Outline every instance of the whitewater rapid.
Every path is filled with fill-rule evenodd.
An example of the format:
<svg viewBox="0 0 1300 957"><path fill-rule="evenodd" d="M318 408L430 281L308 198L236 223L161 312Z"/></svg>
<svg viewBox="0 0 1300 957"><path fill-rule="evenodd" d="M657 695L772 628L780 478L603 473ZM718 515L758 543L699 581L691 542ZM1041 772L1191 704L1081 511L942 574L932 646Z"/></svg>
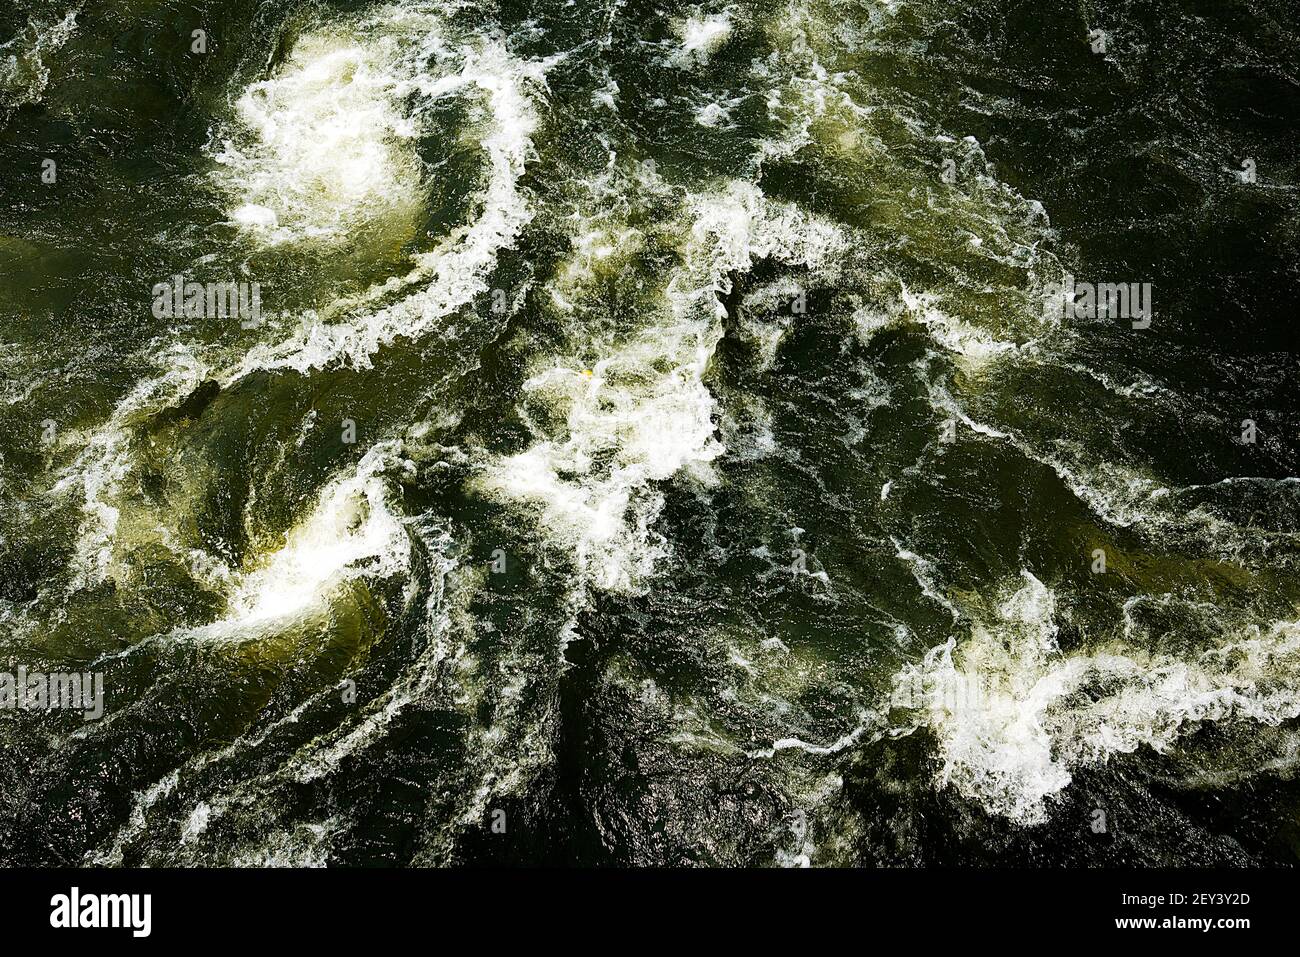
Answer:
<svg viewBox="0 0 1300 957"><path fill-rule="evenodd" d="M1044 206L998 170L995 141L947 127L912 94L862 74L913 14L886 3L840 21L829 3L704 4L632 24L618 3L574 26L567 10L502 22L476 5L410 1L303 15L263 58L243 58L201 101L211 112L185 185L202 197L202 225L164 237L182 268L263 279L269 317L257 328L216 328L177 317L131 342L125 375L54 437L21 487L33 502L29 524L57 520L68 536L29 591L0 605L0 619L25 646L59 648L77 633L87 660L128 674L123 703L99 726L49 731L81 761L120 746L157 715L182 715L200 730L151 738L153 753L116 777L118 820L85 843L88 862L327 864L364 844L348 801L361 790L376 817L421 830L411 861L454 864L496 810L568 833L539 807L595 805L592 843L663 861L854 863L871 825L862 783L881 764L880 791L924 803L951 794L1000 828L1050 827L1081 775L1196 751L1205 729L1254 741L1300 716L1300 624L1294 595L1296 479L1240 475L1199 483L1145 457L1127 422L1184 415L1187 402L1154 375L1096 354L1096 330L1043 316L1043 293L1078 264ZM81 7L0 46L0 88L28 107L50 94L49 59L77 44ZM1292 773L1282 745L1264 744L1215 771L1250 778L1253 760ZM1074 409L1026 391L1042 381L1069 384ZM636 823L602 772L640 790ZM36 383L3 393L17 407L42 391ZM1099 550L1111 565L1104 579L1086 571Z"/></svg>

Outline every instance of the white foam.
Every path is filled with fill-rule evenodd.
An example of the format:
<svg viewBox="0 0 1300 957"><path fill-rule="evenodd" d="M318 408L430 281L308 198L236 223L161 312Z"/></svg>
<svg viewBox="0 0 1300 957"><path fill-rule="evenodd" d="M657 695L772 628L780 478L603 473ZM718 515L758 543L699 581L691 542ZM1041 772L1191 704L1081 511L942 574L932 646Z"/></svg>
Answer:
<svg viewBox="0 0 1300 957"><path fill-rule="evenodd" d="M193 843L200 837L207 828L212 811L212 807L207 802L199 802L193 809L181 832L180 840L182 844Z"/></svg>
<svg viewBox="0 0 1300 957"><path fill-rule="evenodd" d="M906 548L897 537L891 536L891 541L896 550L896 557L908 564L913 576L925 595L949 611L955 621L961 614L956 606L943 594L936 579L937 571L932 562ZM881 500L885 500L888 496L889 487L893 483L887 483L882 489Z"/></svg>
<svg viewBox="0 0 1300 957"><path fill-rule="evenodd" d="M1219 644L1186 661L1114 643L1088 653L1063 654L1056 643L1055 596L1041 581L1024 571L1022 586L1006 594L988 616L975 620L968 638L958 647L953 640L932 650L920 664L906 668L896 677L896 687L924 685L926 701L912 716L936 735L941 763L937 782L951 785L992 812L1027 825L1045 820L1051 799L1071 783L1072 769L1145 747L1165 751L1202 722L1247 721L1271 726L1300 715L1300 620L1234 626Z"/></svg>
<svg viewBox="0 0 1300 957"><path fill-rule="evenodd" d="M1189 509L1179 503L1175 494L1197 488L1197 486L1171 488L1140 468L1117 461L1097 461L1078 441L1058 437L1050 449L1039 448L1025 437L972 418L942 384L932 382L927 386L932 407L964 423L972 431L991 439L1005 441L1030 460L1050 468L1078 499L1106 522L1121 527L1135 527L1166 541L1197 541L1208 545L1226 557L1235 558L1250 551L1269 547L1273 539L1293 540L1295 533L1237 526L1203 504Z"/></svg>
<svg viewBox="0 0 1300 957"><path fill-rule="evenodd" d="M720 103L711 101L699 108L695 114L696 124L709 128L715 128L729 124L730 115L727 107Z"/></svg>
<svg viewBox="0 0 1300 957"><path fill-rule="evenodd" d="M756 258L766 257L819 270L832 269L845 242L837 228L793 207L769 201L753 184L732 182L716 193L690 197L678 223L667 224L680 245L680 265L670 272L656 314L641 317L642 325L606 344L606 352L585 375L580 355L593 344L583 335L575 355L543 362L523 387L531 399L549 406L565 426L554 434L542 431L528 450L489 463L475 481L488 494L524 505L554 542L575 557L585 582L610 591L639 591L667 548L652 528L664 500L656 484L684 473L706 483L713 479L709 464L724 452L713 431L714 400L703 379L721 333L725 312L717 293L729 291L731 271L748 271ZM560 271L565 282L576 282L572 271Z"/></svg>
<svg viewBox="0 0 1300 957"><path fill-rule="evenodd" d="M132 798L132 808L127 821L107 843L85 855L85 863L98 866L121 866L127 846L150 831L149 813L155 806L175 793L183 777L188 779L210 766L244 753L265 743L274 732L297 722L314 702L309 697L290 712L256 731L242 735L224 747L195 754L154 784L135 792ZM233 801L227 797L214 797L195 806L189 823L182 832L182 845L186 843L185 835L200 836L215 817L221 817ZM95 722L73 736L81 736L99 731L107 722ZM242 781L234 787L236 791L255 786L252 781ZM127 709L135 709L139 700Z"/></svg>
<svg viewBox="0 0 1300 957"><path fill-rule="evenodd" d="M873 740L879 737L878 732L880 725L879 715L875 711L863 710L857 714L858 722L855 727L830 744L823 745L809 742L797 737L791 737L775 740L770 748L757 749L747 752L748 757L770 759L780 752L788 750L796 750L813 755L824 756L838 753L848 748L856 746L866 738Z"/></svg>
<svg viewBox="0 0 1300 957"><path fill-rule="evenodd" d="M717 49L721 47L731 35L732 26L729 9L717 14L707 15L696 13L678 22L674 27L681 41L679 49L668 59L672 65L684 68L700 66L706 63Z"/></svg>
<svg viewBox="0 0 1300 957"><path fill-rule="evenodd" d="M90 433L82 450L71 464L61 472L50 494L57 496L76 489L83 497L82 516L73 564L73 589L103 581L109 574L113 562L120 516L119 501L122 482L131 469L131 433L137 421L151 412L169 405L189 394L201 384L207 371L203 363L185 346L175 345L159 353L154 361L166 371L153 378L145 379L118 403L108 421Z"/></svg>
<svg viewBox="0 0 1300 957"><path fill-rule="evenodd" d="M298 782L308 782L328 775L348 756L381 739L388 725L410 704L428 695L440 678L440 665L449 658L464 652L464 643L454 643L452 632L453 621L466 618L464 605L477 589L473 587L454 588L448 584L457 566L447 555L451 539L445 524L437 520L413 525L425 547L429 576L423 623L424 647L398 680L368 704L355 721L343 724L315 740L289 761L286 769Z"/></svg>
<svg viewBox="0 0 1300 957"><path fill-rule="evenodd" d="M299 619L323 606L333 589L350 580L363 577L379 580L408 573L411 545L400 517L389 508L386 472L405 467L396 443L382 443L369 450L356 467L326 485L309 514L286 534L283 545L241 576L229 600L227 613L221 621L197 630L197 635L220 638L240 636Z"/></svg>
<svg viewBox="0 0 1300 957"><path fill-rule="evenodd" d="M297 40L289 57L273 77L251 84L235 102L235 126L223 140L214 157L221 167L215 175L237 200L230 219L258 240L271 245L308 238L319 241L342 242L352 238L362 223L408 217L418 204L422 177L412 143L419 129L401 101L402 83L411 64L399 55L394 37L380 32L359 33L324 27Z"/></svg>
<svg viewBox="0 0 1300 957"><path fill-rule="evenodd" d="M411 545L402 517L389 506L389 473L415 467L400 456L397 442L383 442L371 448L354 467L334 478L320 491L309 513L286 533L281 544L243 570L233 570L203 553L191 557L190 568L209 587L226 592L227 606L223 617L204 626L180 628L153 639L223 642L261 637L308 618L328 612L330 601L339 587L358 579L382 580L398 576L409 578ZM88 540L92 543L105 542L101 549L111 557L113 523ZM118 510L105 507L115 521ZM126 654L142 645L135 645L120 654Z"/></svg>
<svg viewBox="0 0 1300 957"><path fill-rule="evenodd" d="M169 797L177 787L180 771L174 770L152 785L135 793L129 819L114 836L112 843L97 851L87 852L86 864L98 866L121 866L128 843L146 831L148 826L148 813L159 802Z"/></svg>
<svg viewBox="0 0 1300 957"><path fill-rule="evenodd" d="M527 199L517 182L525 171L537 118L526 87L543 82L548 63L531 64L515 59L499 41L488 39L456 51L462 65L460 71L437 76L415 71L395 86L395 94L420 94L428 104L444 97L466 95L483 98L490 114L480 141L487 167L487 183L477 200L481 213L475 221L452 232L436 249L417 255L409 273L375 288L357 300L340 301L332 312L352 314L342 321L332 322L315 315L306 315L296 330L283 340L253 348L238 366L223 376L227 382L256 370L291 369L304 372L342 360L363 368L380 348L399 338L419 339L438 327L441 322L487 289L485 277L495 263L498 252L511 244L530 217ZM376 310L371 303L411 286L417 290L396 303Z"/></svg>
<svg viewBox="0 0 1300 957"><path fill-rule="evenodd" d="M229 864L234 867L259 868L275 867L306 868L326 867L329 861L330 842L342 826L342 820L337 816L332 816L319 823L301 823L292 828L273 831L254 846L242 848L233 853Z"/></svg>
<svg viewBox="0 0 1300 957"><path fill-rule="evenodd" d="M995 360L1014 353L1020 348L1016 343L999 340L980 329L940 309L935 305L936 297L929 293L914 293L903 284L899 295L906 313L924 325L937 342L957 356L967 371L974 372L982 371Z"/></svg>
<svg viewBox="0 0 1300 957"><path fill-rule="evenodd" d="M60 21L30 21L26 29L13 39L0 45L0 92L7 92L10 96L0 99L0 105L22 105L40 102L49 84L50 72L45 58L62 47L74 33L81 7L78 3Z"/></svg>

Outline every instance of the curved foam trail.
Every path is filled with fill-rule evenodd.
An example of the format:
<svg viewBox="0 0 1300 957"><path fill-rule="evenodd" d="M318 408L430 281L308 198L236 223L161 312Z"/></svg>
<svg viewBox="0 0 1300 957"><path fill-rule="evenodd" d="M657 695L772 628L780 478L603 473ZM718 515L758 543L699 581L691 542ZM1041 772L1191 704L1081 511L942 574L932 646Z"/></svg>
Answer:
<svg viewBox="0 0 1300 957"><path fill-rule="evenodd" d="M933 408L962 422L970 430L989 439L1007 442L1026 458L1050 468L1077 499L1087 505L1099 518L1117 527L1141 529L1144 533L1167 540L1199 540L1233 560L1268 547L1275 541L1296 540L1296 533L1244 527L1220 516L1207 503L1188 508L1179 503L1177 494L1193 490L1198 486L1166 486L1151 475L1117 461L1086 461L1087 450L1076 441L1056 439L1054 451L1042 451L1022 436L973 419L942 384L929 383L929 398Z"/></svg>
<svg viewBox="0 0 1300 957"><path fill-rule="evenodd" d="M464 611L459 604L467 600L473 589L468 588L449 594L448 581L457 566L447 554L452 539L445 528L427 530L425 542L431 563L431 574L423 621L425 644L420 654L388 689L370 704L356 722L336 728L308 744L285 765L283 772L295 781L305 783L325 776L334 770L344 758L382 739L388 725L411 703L425 698L440 681L440 664L460 650L452 633L453 620Z"/></svg>
<svg viewBox="0 0 1300 957"><path fill-rule="evenodd" d="M229 154L226 185L238 184L241 201L272 195L288 212L283 226L303 235L344 225L351 216L369 215L370 185L350 181L376 165L389 180L403 176L393 144L375 142L393 131L404 132L411 120L398 116L396 104L416 91L429 103L447 95L476 94L485 97L491 119L481 142L488 165L488 182L480 198L481 215L437 249L416 257L413 270L349 304L359 315L348 321L328 324L311 315L288 339L254 347L235 366L215 371L179 344L163 354L171 360L168 372L143 382L124 399L55 486L58 493L80 485L85 495L85 515L77 549L75 587L102 580L108 571L121 512L115 500L130 469L130 424L150 410L177 403L210 376L227 385L256 370L292 369L304 373L342 360L363 367L380 348L398 338L420 338L486 289L486 279L499 251L512 243L531 216L520 185L537 119L526 85L543 82L549 63L528 64L518 60L495 38L454 52L464 61L459 72L435 77L422 71L425 61L446 56L438 18L421 10L392 6L376 13L371 22L414 44L399 56L393 47L340 35L335 28L308 44L278 79L254 85L241 101L264 122L269 141L236 159ZM311 123L323 117L346 125L335 133L342 156L318 158ZM343 82L344 105L361 105L361 119L337 119L331 96ZM411 284L424 287L385 309L367 310L368 303ZM298 195L297 171L306 163L311 189ZM263 241L274 242L278 234L249 226ZM362 66L367 77L347 79L349 66ZM380 76L384 64L395 72Z"/></svg>
<svg viewBox="0 0 1300 957"><path fill-rule="evenodd" d="M950 600L943 595L941 588L936 580L936 572L933 562L909 549L896 537L891 535L890 539L896 550L895 557L907 563L913 576L924 595L947 610L955 621L961 617L961 612ZM887 497L887 491L882 490L882 500Z"/></svg>
<svg viewBox="0 0 1300 957"><path fill-rule="evenodd" d="M237 129L224 139L214 158L221 166L217 177L240 204L229 211L230 219L259 242L270 245L306 239L321 242L343 242L361 225L410 214L419 206L420 170L413 143L419 127L401 106L399 65L392 38L379 34L356 36L333 29L301 37L277 76L250 85L235 103Z"/></svg>
<svg viewBox="0 0 1300 957"><path fill-rule="evenodd" d="M552 360L525 383L524 392L558 412L565 424L559 435L538 434L538 441L524 452L488 463L474 482L492 496L525 506L553 542L573 554L585 582L608 591L637 593L667 547L651 529L664 501L654 484L685 472L711 482L710 463L724 452L713 425L714 400L703 378L722 333L721 318L726 312L716 294L730 290L730 272L749 270L755 259L766 257L819 270L831 269L845 240L833 226L795 208L767 200L755 185L733 181L717 194L690 197L682 216L681 265L673 270L663 291L663 307L648 323L622 339L584 375L580 354Z"/></svg>
<svg viewBox="0 0 1300 957"><path fill-rule="evenodd" d="M984 331L934 306L935 296L925 293L914 293L902 284L900 297L905 313L924 326L935 342L957 357L968 372L981 372L998 359L1018 354L1023 347L1013 342L999 340Z"/></svg>
<svg viewBox="0 0 1300 957"><path fill-rule="evenodd" d="M1162 752L1202 722L1243 721L1273 726L1300 715L1300 620L1224 627L1225 641L1188 661L1117 645L1091 654L1063 654L1056 643L1055 594L1032 574L1023 571L1023 585L1005 596L989 617L974 622L969 638L958 648L953 640L932 650L920 664L903 669L895 679L896 698L901 688L923 691L910 730L925 726L935 734L942 763L937 783L949 784L993 813L1027 825L1047 818L1050 799L1071 784L1073 768L1106 762L1111 756L1149 747Z"/></svg>
<svg viewBox="0 0 1300 957"><path fill-rule="evenodd" d="M136 791L132 797L132 807L127 819L113 836L97 849L87 851L84 860L87 865L102 866L122 866L127 845L149 831L148 814L153 807L170 796L175 791L183 776L196 774L209 766L228 759L246 750L258 747L270 738L274 732L288 725L297 723L315 699L308 699L287 714L277 719L259 731L245 734L222 748L198 753L151 785Z"/></svg>
<svg viewBox="0 0 1300 957"><path fill-rule="evenodd" d="M446 96L475 95L484 97L491 118L480 144L486 156L488 181L478 200L482 211L475 221L454 231L438 248L415 256L410 273L390 280L357 299L336 304L330 313L352 313L341 322L328 322L309 314L294 333L276 343L259 345L221 378L228 383L256 370L290 369L304 372L340 361L364 368L377 351L398 338L419 339L487 289L486 279L500 251L513 243L531 215L525 193L520 187L538 119L526 87L543 83L548 63L527 63L514 57L499 40L488 38L456 52L464 61L459 72L438 76L425 73L422 64L440 54L442 43L434 20L398 8L385 25L403 24L402 29L429 31L417 49L400 62L402 74L375 85L385 98L419 94L426 106ZM349 161L330 165L325 172L339 180L335 192L349 199L356 193L365 207L368 187L353 191L347 186L354 171ZM282 108L308 114L299 124L304 135L310 130L310 115L321 109L315 89L303 92L296 83L290 89L305 97L306 103L285 103ZM383 165L383 156L375 147L357 147L352 150L356 166ZM396 122L376 106L381 116L360 122L368 134L379 135ZM374 310L375 301L414 284L424 287L393 304ZM256 175L289 176L292 166L273 163ZM356 55L326 51L325 58ZM277 192L288 190L288 183L277 183ZM349 143L357 130L347 132Z"/></svg>
<svg viewBox="0 0 1300 957"><path fill-rule="evenodd" d="M242 571L221 567L220 575L211 575L207 583L214 591L225 591L226 615L208 624L156 634L108 657L122 657L156 641L187 640L221 643L263 637L329 612L330 603L337 590L351 581L402 578L408 599L417 585L411 574L411 543L406 519L391 507L388 476L395 471L409 472L415 465L400 455L400 443L388 440L371 448L357 465L331 480L319 493L309 514L285 533L283 544ZM130 711L122 708L89 728L93 730L108 727Z"/></svg>
<svg viewBox="0 0 1300 957"><path fill-rule="evenodd" d="M355 468L327 483L308 516L286 534L284 544L239 579L230 597L225 618L185 633L196 637L221 640L259 633L322 610L333 590L351 580L365 578L378 580L406 574L410 571L411 544L401 518L390 510L385 473L404 466L397 443L385 442L370 449Z"/></svg>
<svg viewBox="0 0 1300 957"><path fill-rule="evenodd" d="M473 592L473 588L451 589L448 582L457 565L448 554L452 542L446 527L436 522L428 527L415 526L430 559L430 576L423 627L426 641L419 655L410 662L400 677L352 720L312 738L265 773L228 782L223 776L197 805L182 834L181 845L194 844L210 822L237 808L251 804L254 798L281 786L294 787L326 777L346 758L383 739L388 724L409 705L428 696L443 677L440 666L449 657L464 653L464 642L452 633L456 618L464 613L462 604ZM149 809L176 788L177 784L265 742L273 733L295 723L318 699L310 699L258 732L241 737L221 749L197 755L155 785L137 793L130 820L93 860L97 862L121 862L125 846L147 833ZM353 548L353 554L317 587L298 591L309 598L287 613L296 615L325 597L331 580L340 581L359 575L400 574L408 578L410 542L403 527L383 535L353 535L371 542L370 546ZM395 443L371 451L375 459L325 492L308 526L324 532L339 516L340 499L350 492L370 497L376 491L371 483L389 468L405 466L396 456ZM244 631L251 622L246 618L226 623L224 632ZM278 553L267 569L299 563ZM356 559L367 555L380 560L361 571ZM290 539L309 540L313 534L290 535ZM321 695L334 695L337 690L331 687ZM407 588L408 601L414 594L414 587Z"/></svg>
<svg viewBox="0 0 1300 957"><path fill-rule="evenodd" d="M131 469L130 446L131 430L138 419L157 409L176 402L193 392L202 383L208 369L188 348L177 345L158 353L157 362L167 370L156 377L143 380L119 403L106 423L92 432L80 454L63 472L50 493L57 496L77 488L84 496L83 513L73 565L72 589L102 582L107 577L114 555L114 545L121 513L115 502L122 482Z"/></svg>

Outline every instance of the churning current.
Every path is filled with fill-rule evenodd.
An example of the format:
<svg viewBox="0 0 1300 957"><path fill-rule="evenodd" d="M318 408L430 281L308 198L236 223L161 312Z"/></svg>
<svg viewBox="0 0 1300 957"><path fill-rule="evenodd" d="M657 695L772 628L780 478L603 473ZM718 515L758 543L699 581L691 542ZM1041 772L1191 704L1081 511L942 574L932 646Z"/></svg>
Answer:
<svg viewBox="0 0 1300 957"><path fill-rule="evenodd" d="M1300 849L1300 365L1296 345L1300 8L1283 0L1221 5L1100 0L1063 7L987 0L739 0L701 4L628 0L287 0L12 0L0 14L0 856L16 865L688 864L693 865L1293 864Z"/></svg>

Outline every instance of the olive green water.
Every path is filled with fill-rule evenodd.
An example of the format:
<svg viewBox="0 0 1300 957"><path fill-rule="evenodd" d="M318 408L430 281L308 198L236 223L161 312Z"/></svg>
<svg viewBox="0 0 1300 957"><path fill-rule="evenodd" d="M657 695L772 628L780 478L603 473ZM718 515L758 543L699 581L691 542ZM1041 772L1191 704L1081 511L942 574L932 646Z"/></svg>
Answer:
<svg viewBox="0 0 1300 957"><path fill-rule="evenodd" d="M105 714L0 708L0 843L4 863L164 865L561 863L747 865L1292 863L1300 849L1300 360L1296 355L1300 14L1287 2L736 2L732 4L17 0L0 18L0 669L104 673ZM1153 284L1151 323L1044 312L1050 285L1076 282ZM173 278L260 284L261 319L155 310L155 287Z"/></svg>

